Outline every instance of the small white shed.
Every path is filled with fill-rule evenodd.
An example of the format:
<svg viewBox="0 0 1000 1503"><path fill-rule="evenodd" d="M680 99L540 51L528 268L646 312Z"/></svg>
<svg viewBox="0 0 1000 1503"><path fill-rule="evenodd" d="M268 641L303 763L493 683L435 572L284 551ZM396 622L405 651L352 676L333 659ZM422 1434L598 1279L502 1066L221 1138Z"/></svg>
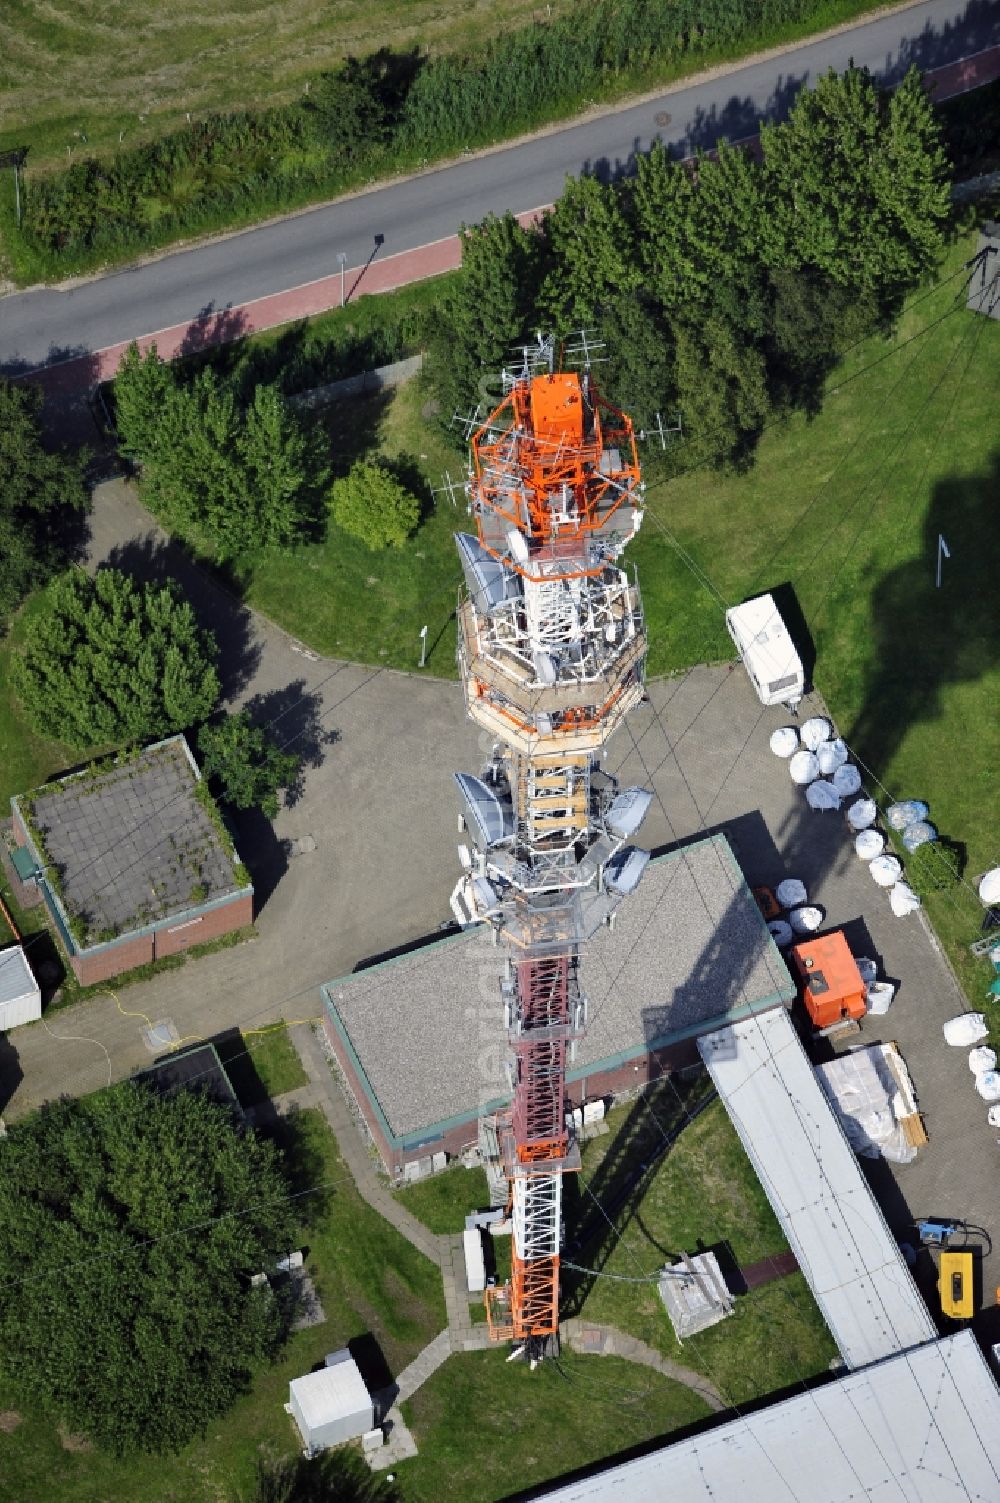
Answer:
<svg viewBox="0 0 1000 1503"><path fill-rule="evenodd" d="M484 1292L485 1287L485 1264L482 1232L477 1226L465 1230L463 1234L464 1254L468 1293Z"/></svg>
<svg viewBox="0 0 1000 1503"><path fill-rule="evenodd" d="M13 946L0 952L0 1032L5 1032L20 1025L41 1019L41 992L21 946Z"/></svg>
<svg viewBox="0 0 1000 1503"><path fill-rule="evenodd" d="M360 1371L346 1348L327 1356L324 1368L291 1381L289 1387L289 1403L286 1407L298 1426L307 1452L316 1452L363 1435L374 1428L374 1408L372 1399Z"/></svg>

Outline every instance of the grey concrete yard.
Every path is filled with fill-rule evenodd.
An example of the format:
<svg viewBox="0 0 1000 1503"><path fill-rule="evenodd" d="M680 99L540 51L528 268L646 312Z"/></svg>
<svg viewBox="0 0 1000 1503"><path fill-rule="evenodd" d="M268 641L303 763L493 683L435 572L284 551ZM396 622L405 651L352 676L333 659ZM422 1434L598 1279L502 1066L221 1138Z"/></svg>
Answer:
<svg viewBox="0 0 1000 1503"><path fill-rule="evenodd" d="M109 994L12 1034L23 1079L6 1111L11 1117L61 1092L83 1093L149 1062L142 1034L146 1019L171 1018L181 1037L317 1015L320 982L347 974L359 960L428 933L448 917L447 899L457 874L454 769L476 770L482 756L478 734L466 720L459 685L316 658L275 627L246 611L164 546L127 487L116 481L99 489L95 507L93 559L114 557L146 571L175 571L225 645L235 701L264 696L278 732L307 749L309 760L301 795L273 824L249 822L237 842L262 894L258 939L127 989L119 1007ZM915 1215L953 1216L990 1228L998 1223L995 1208L1000 1152L961 1051L945 1046L940 1025L967 1006L935 941L919 915L898 921L854 851L841 815L812 812L767 743L783 712L761 709L741 669L704 667L650 686L650 704L639 709L610 746L607 767L628 782L651 784L659 797L643 829L643 842L655 848L723 827L751 884L799 876L832 927L845 926L855 953L871 955L900 989L888 1015L867 1020L860 1039L895 1038L911 1071L930 1139L915 1163L892 1173L877 1164L872 1177L891 1225L901 1232ZM983 1261L984 1305L991 1306L1000 1275L1000 1256ZM385 996L386 1034L391 1030L392 997Z"/></svg>

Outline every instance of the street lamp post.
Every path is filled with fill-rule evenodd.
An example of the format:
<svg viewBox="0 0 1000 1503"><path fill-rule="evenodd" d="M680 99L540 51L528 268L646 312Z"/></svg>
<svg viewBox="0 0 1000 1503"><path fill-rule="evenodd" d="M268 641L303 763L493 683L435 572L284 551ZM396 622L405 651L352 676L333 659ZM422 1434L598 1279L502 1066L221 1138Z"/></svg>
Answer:
<svg viewBox="0 0 1000 1503"><path fill-rule="evenodd" d="M343 252L337 253L337 260L340 267L341 285L341 292L340 305L342 309L345 305L345 279L347 255Z"/></svg>

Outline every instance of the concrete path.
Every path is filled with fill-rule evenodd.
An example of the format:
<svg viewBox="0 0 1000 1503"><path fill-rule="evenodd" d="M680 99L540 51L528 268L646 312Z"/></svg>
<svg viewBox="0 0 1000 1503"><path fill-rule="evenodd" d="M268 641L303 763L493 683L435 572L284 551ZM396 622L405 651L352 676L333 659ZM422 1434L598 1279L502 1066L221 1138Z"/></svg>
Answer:
<svg viewBox="0 0 1000 1503"><path fill-rule="evenodd" d="M312 1029L302 1028L293 1031L291 1036L311 1084L316 1090L318 1101L335 1135L341 1155L352 1175L359 1193L368 1205L392 1225L415 1247L440 1268L441 1264L440 1240L406 1209L387 1187L384 1178L378 1171L373 1154L362 1138L344 1095L334 1078L329 1061Z"/></svg>
<svg viewBox="0 0 1000 1503"><path fill-rule="evenodd" d="M447 1329L437 1335L398 1376L395 1381L396 1394L395 1403L400 1404L410 1398L424 1382L428 1380L443 1364L452 1353L452 1345L450 1333Z"/></svg>
<svg viewBox="0 0 1000 1503"><path fill-rule="evenodd" d="M714 1412L725 1412L729 1407L713 1384L702 1375L663 1356L643 1342L613 1327L580 1319L573 1319L562 1324L561 1333L562 1340L578 1353L592 1355L613 1355L651 1369L697 1393Z"/></svg>

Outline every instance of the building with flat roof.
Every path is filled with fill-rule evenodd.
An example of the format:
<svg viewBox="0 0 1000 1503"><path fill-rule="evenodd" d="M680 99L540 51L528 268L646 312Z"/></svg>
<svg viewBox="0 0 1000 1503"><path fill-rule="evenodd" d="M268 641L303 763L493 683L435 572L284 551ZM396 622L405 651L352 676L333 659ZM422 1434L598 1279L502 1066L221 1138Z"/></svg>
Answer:
<svg viewBox="0 0 1000 1503"><path fill-rule="evenodd" d="M78 980L85 985L101 981L251 924L253 917L253 888L183 736L177 735L106 765L99 764L11 799L17 871L40 890L54 929Z"/></svg>
<svg viewBox="0 0 1000 1503"><path fill-rule="evenodd" d="M740 1503L906 1503L951 1503L957 1499L994 1500L1000 1497L1000 1390L971 1332L967 1330L891 1358L630 1460L549 1488L544 1495L552 1503L657 1503L669 1498L688 1503L710 1503L738 1498Z"/></svg>
<svg viewBox="0 0 1000 1503"><path fill-rule="evenodd" d="M575 1103L642 1085L667 1070L698 1062L695 1038L714 1027L793 1001L794 987L724 835L717 835L654 857L636 893L587 947L581 963L581 984L588 1001L588 1026L567 1071L569 1094ZM435 937L397 957L370 965L322 987L325 1032L368 1129L390 1173L398 1177L407 1163L441 1150L454 1155L477 1141L479 1115L506 1106L511 1094L500 989L503 956L487 927L477 927L451 936Z"/></svg>

